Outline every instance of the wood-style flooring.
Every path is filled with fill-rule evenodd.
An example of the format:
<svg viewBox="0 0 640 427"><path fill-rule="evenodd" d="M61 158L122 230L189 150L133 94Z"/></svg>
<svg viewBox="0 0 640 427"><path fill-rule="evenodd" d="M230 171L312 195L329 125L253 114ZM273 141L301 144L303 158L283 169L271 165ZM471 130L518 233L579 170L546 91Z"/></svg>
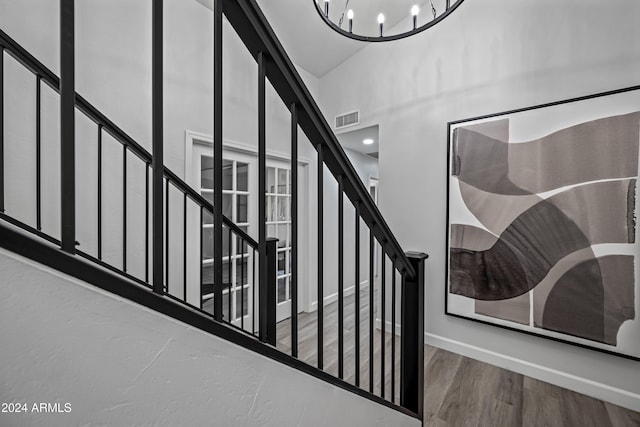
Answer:
<svg viewBox="0 0 640 427"><path fill-rule="evenodd" d="M454 427L463 426L598 427L640 427L640 413L636 412L491 365L433 347L425 346L425 399L424 406L425 420L424 425L437 427L444 426Z"/></svg>
<svg viewBox="0 0 640 427"><path fill-rule="evenodd" d="M486 426L491 427L640 427L640 413L636 412L506 370L431 346L425 346L425 382L424 425L438 427ZM324 370L338 376L338 313L337 302L324 306ZM355 385L355 306L353 295L345 298L344 309L344 379ZM317 312L300 314L298 319L299 359L317 367ZM367 288L361 293L360 344L360 387L369 391L369 302ZM391 401L391 342L395 338L395 403L399 398L399 373L400 339L387 331L385 335L385 369L384 396ZM374 328L373 364L374 380L373 393L381 396L381 331ZM277 324L277 346L281 351L291 353L291 325L288 319Z"/></svg>

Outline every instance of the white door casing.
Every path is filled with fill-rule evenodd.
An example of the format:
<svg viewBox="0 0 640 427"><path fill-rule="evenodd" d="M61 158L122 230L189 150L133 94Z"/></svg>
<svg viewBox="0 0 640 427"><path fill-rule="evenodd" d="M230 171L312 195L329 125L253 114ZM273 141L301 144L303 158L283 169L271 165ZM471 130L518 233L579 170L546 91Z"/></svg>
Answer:
<svg viewBox="0 0 640 427"><path fill-rule="evenodd" d="M290 172L291 162L284 154L267 153L267 198L266 202L267 218L267 237L278 237L277 280L276 278L277 322L291 316L290 287L291 219ZM257 153L254 147L234 142L225 141L223 152L224 171L223 208L225 214L255 239L258 231L257 204ZM298 303L299 312L309 308L304 304L310 292L307 288L309 270L307 259L309 239L307 230L308 196L308 161L298 159L298 228L299 232L298 265ZM207 197L207 192L211 193L210 189L202 188L201 181L202 160L209 162L213 151L212 137L187 131L185 145L185 174L187 183ZM245 285L245 324L252 321L251 292L254 292L250 280ZM233 323L239 323L239 302L236 304L240 286L233 286L231 306ZM248 180L244 186L238 187L240 167ZM239 257L232 256L232 274L236 277ZM237 242L232 238L232 254L237 254ZM226 314L229 300L225 299L222 304ZM253 262L250 251L245 251L249 262ZM223 257L224 269L228 268L228 259ZM243 209L241 200L247 200ZM223 295L228 298L226 291Z"/></svg>

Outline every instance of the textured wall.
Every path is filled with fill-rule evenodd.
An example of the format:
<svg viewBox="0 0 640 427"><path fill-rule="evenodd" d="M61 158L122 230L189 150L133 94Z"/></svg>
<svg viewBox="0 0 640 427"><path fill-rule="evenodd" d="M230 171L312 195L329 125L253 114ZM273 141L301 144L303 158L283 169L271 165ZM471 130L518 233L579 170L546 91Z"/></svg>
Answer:
<svg viewBox="0 0 640 427"><path fill-rule="evenodd" d="M419 426L418 421L399 413L164 316L4 252L0 250L0 336L3 342L0 354L0 402L25 402L31 411L33 403L69 404L72 412L52 413L0 414L0 426L132 425L201 426Z"/></svg>

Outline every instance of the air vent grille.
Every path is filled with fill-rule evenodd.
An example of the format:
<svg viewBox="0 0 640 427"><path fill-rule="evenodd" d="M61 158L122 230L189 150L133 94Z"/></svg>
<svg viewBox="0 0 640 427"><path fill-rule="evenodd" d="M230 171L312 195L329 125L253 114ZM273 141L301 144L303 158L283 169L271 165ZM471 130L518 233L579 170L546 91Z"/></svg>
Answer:
<svg viewBox="0 0 640 427"><path fill-rule="evenodd" d="M356 111L348 113L335 117L335 128L338 129L359 124L359 111Z"/></svg>

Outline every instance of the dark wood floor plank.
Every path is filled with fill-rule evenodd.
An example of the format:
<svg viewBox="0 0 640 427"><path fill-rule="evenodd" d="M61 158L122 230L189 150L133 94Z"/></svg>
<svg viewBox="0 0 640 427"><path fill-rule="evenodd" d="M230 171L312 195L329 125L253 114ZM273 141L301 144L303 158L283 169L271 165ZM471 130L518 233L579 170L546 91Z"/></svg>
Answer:
<svg viewBox="0 0 640 427"><path fill-rule="evenodd" d="M453 426L476 426L481 415L485 401L489 396L484 395L483 390L483 375L488 366L473 359L463 358L451 384L448 389L440 409L435 415L449 424Z"/></svg>
<svg viewBox="0 0 640 427"><path fill-rule="evenodd" d="M561 411L565 425L573 426L592 427L611 427L612 425L607 410L602 401L562 388Z"/></svg>
<svg viewBox="0 0 640 427"><path fill-rule="evenodd" d="M631 411L621 407L605 402L605 406L610 419L614 427L640 427L640 413Z"/></svg>
<svg viewBox="0 0 640 427"><path fill-rule="evenodd" d="M466 426L511 427L640 427L640 413L632 411L519 374L431 346L425 346L425 384L424 425L432 427L462 427ZM355 385L355 295L346 296L344 307L344 379ZM324 305L324 352L325 370L335 376L338 372L337 336L338 332L337 303ZM299 358L309 364L316 365L317 312L299 314L298 318ZM369 329L368 288L361 293L360 340L360 387L369 391ZM385 397L390 400L391 342L396 339L396 358L394 362L396 377L396 403L399 399L400 338L387 331L385 335ZM381 348L381 332L377 328L374 332L374 392L379 395L381 388L380 362ZM277 348L290 354L290 321L288 319L277 324Z"/></svg>
<svg viewBox="0 0 640 427"><path fill-rule="evenodd" d="M427 427L451 427L449 424L442 420L438 418L432 414L425 413L424 416L424 426Z"/></svg>
<svg viewBox="0 0 640 427"><path fill-rule="evenodd" d="M545 382L529 377L524 377L524 388L533 391L553 397L558 400L562 398L562 390L561 388Z"/></svg>
<svg viewBox="0 0 640 427"><path fill-rule="evenodd" d="M521 425L522 413L518 410L521 408L516 408L512 405L496 399L486 398L482 400L484 404L482 412L478 421L477 426L512 426Z"/></svg>
<svg viewBox="0 0 640 427"><path fill-rule="evenodd" d="M424 409L425 413L437 414L445 398L447 390L449 389L462 360L462 356L442 350L433 351L425 368L425 396Z"/></svg>
<svg viewBox="0 0 640 427"><path fill-rule="evenodd" d="M550 395L526 388L523 391L523 421L522 426L527 427L564 427L561 409L560 400Z"/></svg>

